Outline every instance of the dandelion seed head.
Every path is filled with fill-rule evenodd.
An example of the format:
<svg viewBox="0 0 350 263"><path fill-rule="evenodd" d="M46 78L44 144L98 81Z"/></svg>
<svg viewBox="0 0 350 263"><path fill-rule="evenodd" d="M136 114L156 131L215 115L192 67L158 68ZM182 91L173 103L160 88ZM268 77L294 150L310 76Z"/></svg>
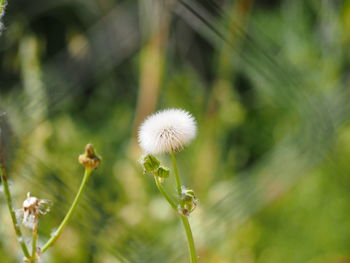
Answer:
<svg viewBox="0 0 350 263"><path fill-rule="evenodd" d="M197 129L194 117L187 111L179 109L169 109L160 111L148 117L141 125L139 130L138 139L140 145L144 152L147 153L154 154L174 152L179 151L188 144L195 138Z"/></svg>
<svg viewBox="0 0 350 263"><path fill-rule="evenodd" d="M29 229L34 229L35 224L37 221L37 216L33 214L29 213L24 213L23 221L22 222L25 227Z"/></svg>
<svg viewBox="0 0 350 263"><path fill-rule="evenodd" d="M27 198L23 203L23 208L25 209L29 209L34 206L35 206L38 201L39 200L35 197L30 196L30 192L27 193Z"/></svg>
<svg viewBox="0 0 350 263"><path fill-rule="evenodd" d="M23 211L23 217L22 224L26 227L32 229L33 229L34 226L38 219L39 215L43 215L47 214L50 210L50 205L51 207L52 203L50 200L43 199L39 199L35 197L30 196L30 193L27 194L27 199L23 202L23 206L21 210Z"/></svg>

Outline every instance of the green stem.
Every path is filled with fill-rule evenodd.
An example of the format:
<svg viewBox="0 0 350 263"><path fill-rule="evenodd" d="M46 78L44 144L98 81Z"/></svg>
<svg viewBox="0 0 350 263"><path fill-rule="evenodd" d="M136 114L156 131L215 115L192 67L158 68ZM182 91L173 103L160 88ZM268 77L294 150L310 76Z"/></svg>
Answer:
<svg viewBox="0 0 350 263"><path fill-rule="evenodd" d="M184 215L181 215L181 220L185 230L186 234L188 247L191 260L191 263L197 263L197 259L195 246L193 237L191 229L189 222L188 217ZM179 199L181 196L181 181L178 172L177 164L175 156L176 155L172 152L171 154L174 171ZM183 204L184 203L180 202L181 207L183 208Z"/></svg>
<svg viewBox="0 0 350 263"><path fill-rule="evenodd" d="M168 202L172 208L176 211L177 211L177 207L175 203L170 197L165 190L159 181L157 177L158 176L154 176L155 181L158 188L160 192Z"/></svg>
<svg viewBox="0 0 350 263"><path fill-rule="evenodd" d="M172 162L174 170L175 178L177 187L177 191L179 196L180 197L182 193L181 188L181 181L178 171L177 164L176 160L175 155L172 151L170 154L172 159Z"/></svg>
<svg viewBox="0 0 350 263"><path fill-rule="evenodd" d="M18 222L16 216L15 211L13 210L11 193L10 192L5 168L0 164L0 169L2 182L3 184L4 192L7 204L12 220L12 221L17 238L22 250L25 257L29 259L30 255L27 247L23 238L19 223Z"/></svg>
<svg viewBox="0 0 350 263"><path fill-rule="evenodd" d="M83 191L92 172L92 169L86 168L85 171L83 179L77 194L68 212L60 225L57 230L54 234L47 242L42 249L42 252L45 252L49 247L53 245L56 240L58 239L64 228L67 224L76 208L81 196Z"/></svg>
<svg viewBox="0 0 350 263"><path fill-rule="evenodd" d="M194 243L194 241L191 229L188 218L187 216L181 215L181 219L186 233L188 243L188 247L191 259L191 263L196 263L197 261L196 251Z"/></svg>
<svg viewBox="0 0 350 263"><path fill-rule="evenodd" d="M38 214L35 219L34 228L33 226L32 243L32 255L31 262L34 263L36 262L36 256L37 244L37 240L38 234L37 236L38 228Z"/></svg>

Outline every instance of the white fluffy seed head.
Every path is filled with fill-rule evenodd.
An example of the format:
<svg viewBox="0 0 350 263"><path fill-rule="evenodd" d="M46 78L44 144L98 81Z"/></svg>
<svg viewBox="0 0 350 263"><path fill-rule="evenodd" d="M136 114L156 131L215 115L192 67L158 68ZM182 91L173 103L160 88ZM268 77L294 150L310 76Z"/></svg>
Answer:
<svg viewBox="0 0 350 263"><path fill-rule="evenodd" d="M196 135L196 123L194 117L186 111L179 109L166 109L149 116L140 126L138 137L139 143L145 153L156 154L167 152L175 152L180 150L194 139Z"/></svg>
<svg viewBox="0 0 350 263"><path fill-rule="evenodd" d="M33 230L35 223L39 222L38 221L39 215L43 215L49 212L50 211L51 201L43 199L39 199L35 197L30 196L30 193L27 194L27 199L23 202L23 206L20 210L23 215L22 224L26 227ZM21 217L18 212L17 218Z"/></svg>
<svg viewBox="0 0 350 263"><path fill-rule="evenodd" d="M29 209L34 206L38 203L38 198L30 196L30 192L27 193L27 198L23 203L23 208L25 209Z"/></svg>

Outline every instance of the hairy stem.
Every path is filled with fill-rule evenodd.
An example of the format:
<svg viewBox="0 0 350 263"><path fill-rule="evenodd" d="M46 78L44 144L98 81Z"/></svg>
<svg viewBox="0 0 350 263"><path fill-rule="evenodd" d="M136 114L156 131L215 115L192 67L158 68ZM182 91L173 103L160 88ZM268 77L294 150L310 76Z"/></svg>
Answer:
<svg viewBox="0 0 350 263"><path fill-rule="evenodd" d="M92 169L86 167L83 179L77 194L68 212L60 225L57 230L54 234L47 242L42 249L42 252L45 252L49 247L53 245L56 240L58 239L64 228L67 224L71 218L73 213L74 212L81 197L83 191L87 184L87 182L92 172Z"/></svg>
<svg viewBox="0 0 350 263"><path fill-rule="evenodd" d="M4 192L7 204L12 220L12 221L17 238L23 252L24 256L29 260L30 256L28 249L26 245L21 231L20 226L17 220L15 212L13 208L12 201L11 193L10 192L8 183L6 171L4 167L0 163L0 170L3 187L4 188Z"/></svg>

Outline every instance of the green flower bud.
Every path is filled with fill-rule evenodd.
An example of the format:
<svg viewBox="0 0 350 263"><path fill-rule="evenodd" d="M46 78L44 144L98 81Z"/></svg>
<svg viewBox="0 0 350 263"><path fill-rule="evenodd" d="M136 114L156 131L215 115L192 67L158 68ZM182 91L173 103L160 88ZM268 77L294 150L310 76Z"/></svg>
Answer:
<svg viewBox="0 0 350 263"><path fill-rule="evenodd" d="M161 178L168 178L170 173L170 170L166 167L160 166L156 172L155 175Z"/></svg>
<svg viewBox="0 0 350 263"><path fill-rule="evenodd" d="M159 160L157 158L150 154L147 154L143 159L142 163L144 168L146 172L153 172L157 170L159 168L160 164Z"/></svg>
<svg viewBox="0 0 350 263"><path fill-rule="evenodd" d="M195 209L198 204L198 200L195 196L194 192L192 189L188 189L184 187L182 187L182 194L180 198L180 201L182 205L181 209L178 211L182 214L186 216L187 216Z"/></svg>

